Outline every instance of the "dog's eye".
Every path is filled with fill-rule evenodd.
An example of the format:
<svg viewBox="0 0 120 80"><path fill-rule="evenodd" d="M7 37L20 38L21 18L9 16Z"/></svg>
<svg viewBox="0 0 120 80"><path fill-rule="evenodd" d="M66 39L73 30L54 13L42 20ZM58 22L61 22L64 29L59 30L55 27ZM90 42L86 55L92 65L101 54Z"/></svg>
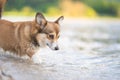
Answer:
<svg viewBox="0 0 120 80"><path fill-rule="evenodd" d="M48 36L52 39L54 39L54 35L50 35Z"/></svg>

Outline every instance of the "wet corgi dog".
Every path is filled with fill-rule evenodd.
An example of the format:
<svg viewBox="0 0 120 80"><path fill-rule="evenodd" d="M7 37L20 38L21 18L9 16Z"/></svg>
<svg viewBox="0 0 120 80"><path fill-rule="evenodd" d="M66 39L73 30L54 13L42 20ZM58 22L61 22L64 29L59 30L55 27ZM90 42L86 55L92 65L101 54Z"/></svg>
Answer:
<svg viewBox="0 0 120 80"><path fill-rule="evenodd" d="M0 0L0 18L1 20L2 11L6 2L8 1L6 0Z"/></svg>
<svg viewBox="0 0 120 80"><path fill-rule="evenodd" d="M36 13L35 20L31 21L19 22L13 22L5 20L0 20L0 47L4 49L5 51L9 51L14 53L20 56L27 55L32 59L34 63L41 63L40 59L35 57L38 57L37 52L39 48L44 46L46 45L53 50L59 50L59 48L57 42L58 39L60 35L59 33L60 31L60 27L59 22L65 18L63 16L59 17L56 21L52 22L46 20L42 13L38 13L40 12Z"/></svg>

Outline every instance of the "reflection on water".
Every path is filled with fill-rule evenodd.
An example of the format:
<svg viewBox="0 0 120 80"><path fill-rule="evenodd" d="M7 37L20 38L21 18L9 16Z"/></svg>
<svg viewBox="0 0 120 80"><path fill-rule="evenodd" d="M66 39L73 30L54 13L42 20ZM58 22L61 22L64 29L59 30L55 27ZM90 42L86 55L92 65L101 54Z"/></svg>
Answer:
<svg viewBox="0 0 120 80"><path fill-rule="evenodd" d="M63 24L62 22L61 33L61 37L59 41L59 44L61 48L62 49L57 52L51 51L49 48L40 50L40 55L44 62L40 65L35 65L25 61L19 62L17 59L16 61L12 60L12 59L7 62L6 60L9 58L4 58L0 63L6 62L7 63L1 66L10 65L8 66L10 67L7 66L7 73L11 74L16 80L42 80L120 80L120 35L119 37L120 31L120 21L118 20L93 20L83 19L79 20L65 20ZM17 62L18 64L14 63Z"/></svg>

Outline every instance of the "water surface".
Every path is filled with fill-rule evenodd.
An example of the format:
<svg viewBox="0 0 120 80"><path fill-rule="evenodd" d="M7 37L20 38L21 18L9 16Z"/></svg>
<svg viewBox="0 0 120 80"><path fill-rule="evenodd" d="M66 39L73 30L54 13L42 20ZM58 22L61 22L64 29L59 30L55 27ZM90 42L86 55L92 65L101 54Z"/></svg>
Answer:
<svg viewBox="0 0 120 80"><path fill-rule="evenodd" d="M32 63L28 60L22 59L21 58L7 55L1 55L0 58L0 64L1 74L5 73L5 74L9 75L6 77L12 77L12 79L17 80L120 80L120 35L119 37L120 31L120 20L112 19L113 20L105 19L66 19L61 25L61 36L59 40L60 50L56 52L49 49L50 48L41 49L40 52L41 59L43 60L43 63L39 65L36 65ZM15 21L13 17L11 20ZM23 20L20 18L18 18L18 20ZM5 77L5 75L2 76ZM5 52L0 52L3 53Z"/></svg>

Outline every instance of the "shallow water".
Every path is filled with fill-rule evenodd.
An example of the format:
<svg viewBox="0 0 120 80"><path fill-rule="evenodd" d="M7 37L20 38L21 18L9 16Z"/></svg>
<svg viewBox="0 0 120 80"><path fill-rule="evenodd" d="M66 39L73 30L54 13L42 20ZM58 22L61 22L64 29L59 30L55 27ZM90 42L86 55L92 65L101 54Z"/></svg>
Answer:
<svg viewBox="0 0 120 80"><path fill-rule="evenodd" d="M1 74L4 73L12 77L12 79L17 80L120 80L120 35L119 37L120 31L120 20L115 20L117 19L112 20L104 19L99 20L91 19L74 19L76 20L71 19L67 20L67 18L61 25L61 36L59 40L60 50L58 51L53 51L48 48L42 49L40 50L40 54L41 58L43 61L43 63L39 65L36 65L32 63L28 60L17 57L6 55L1 55L0 58L0 64ZM14 18L11 20L15 21ZM21 18L18 20L22 20ZM3 77L5 77L4 74ZM3 53L5 52L0 52Z"/></svg>

